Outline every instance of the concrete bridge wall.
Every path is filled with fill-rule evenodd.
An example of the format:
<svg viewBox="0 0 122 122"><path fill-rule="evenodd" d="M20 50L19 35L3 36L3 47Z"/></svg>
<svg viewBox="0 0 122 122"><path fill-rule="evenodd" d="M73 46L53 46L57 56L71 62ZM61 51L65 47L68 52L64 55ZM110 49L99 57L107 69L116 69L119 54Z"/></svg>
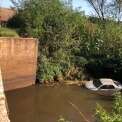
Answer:
<svg viewBox="0 0 122 122"><path fill-rule="evenodd" d="M29 86L35 83L36 75L37 61L38 43L37 39L31 38L2 38L4 37L0 38L0 64L3 78L4 84L5 91L6 90L11 90L19 88L23 88L24 87Z"/></svg>
<svg viewBox="0 0 122 122"><path fill-rule="evenodd" d="M5 96L3 84L1 72L1 67L0 69L0 122L10 122L8 115L7 106L6 97Z"/></svg>

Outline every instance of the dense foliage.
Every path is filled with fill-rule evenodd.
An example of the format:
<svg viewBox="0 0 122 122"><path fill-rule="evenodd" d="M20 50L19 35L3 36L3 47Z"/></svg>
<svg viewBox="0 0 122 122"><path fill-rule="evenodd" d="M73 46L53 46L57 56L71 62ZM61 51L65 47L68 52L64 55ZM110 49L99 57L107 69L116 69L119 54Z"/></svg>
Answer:
<svg viewBox="0 0 122 122"><path fill-rule="evenodd" d="M89 77L111 77L115 79L122 79L121 75L122 69L122 25L112 21L100 22L94 22L89 19L80 11L74 10L69 6L58 0L31 0L27 1L23 1L18 9L18 14L12 19L10 21L8 25L12 27L17 29L21 36L25 35L31 37L35 37L39 39L39 54L38 65L37 78L42 81L49 80L58 80L60 76L65 79L75 80L76 79L80 80L85 79Z"/></svg>
<svg viewBox="0 0 122 122"><path fill-rule="evenodd" d="M116 98L115 96L115 101L113 106L113 110L112 113L109 113L104 110L100 105L97 106L97 110L96 113L98 118L98 122L122 122L122 98L121 93L117 93Z"/></svg>

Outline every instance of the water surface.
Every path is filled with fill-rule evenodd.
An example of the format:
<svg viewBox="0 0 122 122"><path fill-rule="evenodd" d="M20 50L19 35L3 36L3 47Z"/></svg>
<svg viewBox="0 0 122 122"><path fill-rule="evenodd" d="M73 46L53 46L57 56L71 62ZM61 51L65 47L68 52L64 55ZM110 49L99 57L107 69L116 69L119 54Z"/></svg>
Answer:
<svg viewBox="0 0 122 122"><path fill-rule="evenodd" d="M72 120L72 122L85 122L81 117L78 112L70 103L70 102L76 105L79 109L90 122L94 122L94 117L96 105L97 103L101 104L104 108L110 111L111 110L112 100L111 98L101 96L90 91L84 88L79 87L75 86L57 86L53 87L39 86L32 86L30 87L29 87L17 90L7 92L6 94L8 102L9 112L10 112L9 117L10 115L11 122L57 122L59 116L62 116L68 120Z"/></svg>

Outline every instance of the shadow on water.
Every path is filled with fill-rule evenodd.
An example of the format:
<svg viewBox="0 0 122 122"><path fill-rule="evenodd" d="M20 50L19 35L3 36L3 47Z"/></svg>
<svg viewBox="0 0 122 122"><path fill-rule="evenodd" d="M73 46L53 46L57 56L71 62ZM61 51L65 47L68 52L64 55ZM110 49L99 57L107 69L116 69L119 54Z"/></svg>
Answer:
<svg viewBox="0 0 122 122"><path fill-rule="evenodd" d="M12 122L57 122L59 116L62 116L68 120L72 120L72 122L86 122L81 117L78 112L73 108L69 102L71 102L77 106L78 108L90 122L94 122L94 116L96 107L96 103L100 104L109 111L111 111L112 99L113 98L104 97L97 94L93 93L86 89L80 87L74 86L58 86L54 87L38 86L32 86L27 88L6 92L6 93L9 109L9 114L11 121Z"/></svg>

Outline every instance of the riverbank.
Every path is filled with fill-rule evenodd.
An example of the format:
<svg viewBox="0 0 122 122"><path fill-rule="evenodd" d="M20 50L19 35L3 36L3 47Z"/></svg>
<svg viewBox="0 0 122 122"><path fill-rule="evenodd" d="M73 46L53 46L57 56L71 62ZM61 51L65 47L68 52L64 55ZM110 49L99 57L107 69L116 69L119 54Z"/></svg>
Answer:
<svg viewBox="0 0 122 122"><path fill-rule="evenodd" d="M84 86L84 84L88 81L83 80L85 81L73 80L66 80L62 81L58 81L60 82L54 81L49 82L51 81L45 81L42 83L36 83L38 84L51 87L59 85L69 85L67 86L73 85L80 86Z"/></svg>

